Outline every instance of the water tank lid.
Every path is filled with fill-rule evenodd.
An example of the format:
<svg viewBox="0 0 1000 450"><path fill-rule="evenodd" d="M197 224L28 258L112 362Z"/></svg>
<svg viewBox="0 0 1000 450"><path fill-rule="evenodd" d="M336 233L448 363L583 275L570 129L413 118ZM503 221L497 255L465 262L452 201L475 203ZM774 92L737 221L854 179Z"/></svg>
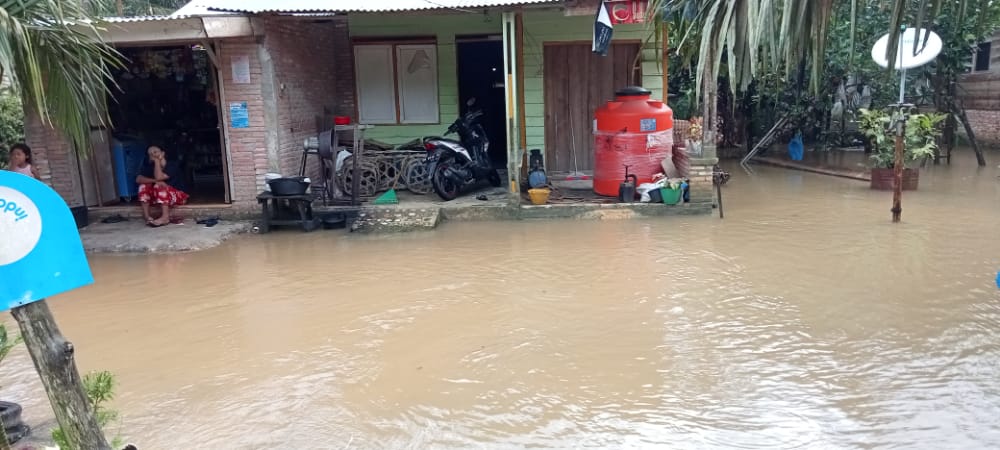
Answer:
<svg viewBox="0 0 1000 450"><path fill-rule="evenodd" d="M614 94L617 96L647 96L651 95L651 91L641 87L637 86L629 86L619 90Z"/></svg>

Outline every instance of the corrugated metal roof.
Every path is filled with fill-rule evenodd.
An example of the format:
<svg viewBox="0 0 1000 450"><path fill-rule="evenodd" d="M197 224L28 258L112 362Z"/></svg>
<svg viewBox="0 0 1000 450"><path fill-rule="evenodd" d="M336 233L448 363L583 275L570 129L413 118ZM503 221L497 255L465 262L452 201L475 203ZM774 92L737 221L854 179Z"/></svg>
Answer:
<svg viewBox="0 0 1000 450"><path fill-rule="evenodd" d="M149 22L162 21L176 19L182 19L187 17L156 16L135 16L133 17L106 17L101 19L105 22L112 23L122 23L145 22Z"/></svg>
<svg viewBox="0 0 1000 450"><path fill-rule="evenodd" d="M180 8L169 15L155 15L124 17L106 17L101 20L110 23L121 23L150 22L174 20L179 20L210 16L227 16L240 15L226 11L209 9L208 4L205 0L191 0Z"/></svg>
<svg viewBox="0 0 1000 450"><path fill-rule="evenodd" d="M555 3L559 3L563 0L284 0L280 1L270 0L196 0L198 4L206 7L210 10L250 13L308 13L331 12L339 13L362 12L372 13L377 12L394 12L451 9L456 10L492 7Z"/></svg>
<svg viewBox="0 0 1000 450"><path fill-rule="evenodd" d="M183 6L170 15L171 18L177 18L200 17L209 16L232 15L234 13L209 9L206 0L191 0Z"/></svg>

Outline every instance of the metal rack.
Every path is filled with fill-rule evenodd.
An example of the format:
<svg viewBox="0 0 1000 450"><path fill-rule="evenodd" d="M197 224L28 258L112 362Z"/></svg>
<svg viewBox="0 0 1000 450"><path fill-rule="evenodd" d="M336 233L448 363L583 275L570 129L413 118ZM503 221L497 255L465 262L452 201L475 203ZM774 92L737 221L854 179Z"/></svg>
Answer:
<svg viewBox="0 0 1000 450"><path fill-rule="evenodd" d="M309 138L304 143L299 175L305 176L309 156L313 154L317 157L321 173L321 178L320 182L313 181L312 187L321 189L324 204L337 203L335 183L336 183L336 156L340 140L340 133L347 132L352 132L352 144L349 150L352 156L352 172L358 173L358 161L363 157L365 137L365 130L373 128L373 125L361 124L353 124L351 125L335 125L333 129L322 132L316 137ZM350 198L350 205L360 205L360 177L353 177L353 183Z"/></svg>

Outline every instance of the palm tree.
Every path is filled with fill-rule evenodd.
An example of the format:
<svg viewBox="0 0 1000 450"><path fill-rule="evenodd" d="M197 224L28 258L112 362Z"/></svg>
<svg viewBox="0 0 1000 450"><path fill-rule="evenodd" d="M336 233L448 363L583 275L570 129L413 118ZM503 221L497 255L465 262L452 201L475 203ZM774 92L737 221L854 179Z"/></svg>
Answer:
<svg viewBox="0 0 1000 450"><path fill-rule="evenodd" d="M854 46L855 26L858 22L859 0L650 0L649 10L659 11L666 17L680 17L682 42L673 42L671 46L694 45L698 50L696 65L697 79L696 89L702 90L708 124L714 124L714 103L716 84L724 56L732 89L745 89L754 78L769 72L783 72L787 75L797 70L809 69L812 91L819 92L826 44L836 1L843 2L850 8L850 48ZM986 0L868 0L879 3L890 12L886 30L891 35L886 57L890 62L895 59L903 24L917 28L932 27L936 20L945 10L951 23L962 23L968 19L981 22L994 15L1000 4ZM712 139L709 129L704 139ZM914 43L913 52L919 43Z"/></svg>
<svg viewBox="0 0 1000 450"><path fill-rule="evenodd" d="M63 132L78 152L87 152L91 111L97 111L109 92L107 84L112 79L110 69L120 63L117 52L100 40L99 24L77 0L0 0L0 79L7 77L13 90L22 97L25 110L41 118L43 122ZM72 356L74 348L61 335L46 303L42 300L13 308L11 312L17 321L29 352L45 388L61 429L73 448L105 450L110 447L97 422L84 390Z"/></svg>
<svg viewBox="0 0 1000 450"><path fill-rule="evenodd" d="M74 0L0 0L0 78L7 77L13 90L22 97L25 110L38 115L47 124L63 131L78 151L86 151L90 124L90 111L97 111L109 92L106 82L112 80L110 68L120 64L118 53L99 39L100 25L84 8L83 4Z"/></svg>

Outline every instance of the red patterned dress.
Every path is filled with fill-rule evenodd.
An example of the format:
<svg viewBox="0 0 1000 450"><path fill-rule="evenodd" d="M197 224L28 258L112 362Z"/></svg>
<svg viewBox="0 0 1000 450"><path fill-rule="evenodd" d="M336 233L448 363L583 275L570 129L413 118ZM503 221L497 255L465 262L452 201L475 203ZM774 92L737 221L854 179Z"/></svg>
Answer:
<svg viewBox="0 0 1000 450"><path fill-rule="evenodd" d="M172 161L168 161L162 171L170 178L161 184L140 184L138 192L139 201L143 203L149 203L155 205L160 205L165 204L170 207L185 204L190 196L180 189L183 176L176 163ZM147 178L153 179L155 175L154 167L152 162L148 162L143 168L141 175Z"/></svg>

